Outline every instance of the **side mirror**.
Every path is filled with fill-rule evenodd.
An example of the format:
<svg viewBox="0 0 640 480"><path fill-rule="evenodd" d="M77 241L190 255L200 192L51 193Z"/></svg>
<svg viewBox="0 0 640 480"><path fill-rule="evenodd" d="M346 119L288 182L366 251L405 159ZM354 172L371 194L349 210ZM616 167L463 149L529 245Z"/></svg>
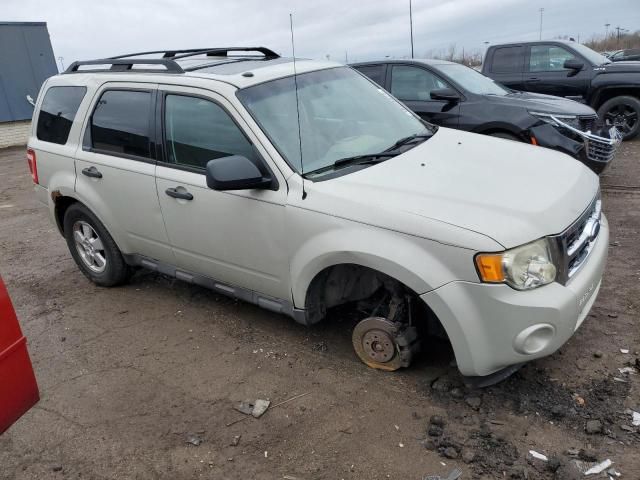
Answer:
<svg viewBox="0 0 640 480"><path fill-rule="evenodd" d="M261 173L257 166L247 158L239 155L234 155L211 160L206 164L206 176L207 186L212 189L221 191L228 190L263 189L271 188L272 183L272 179L269 175L265 176Z"/></svg>
<svg viewBox="0 0 640 480"><path fill-rule="evenodd" d="M568 73L568 76L575 76L580 71L584 68L584 63L580 62L579 60L573 59L569 59L564 62L563 67L564 68L570 70Z"/></svg>
<svg viewBox="0 0 640 480"><path fill-rule="evenodd" d="M432 100L436 100L445 101L449 103L456 103L460 101L461 97L456 91L451 88L443 88L441 89L435 89L430 92L430 96Z"/></svg>

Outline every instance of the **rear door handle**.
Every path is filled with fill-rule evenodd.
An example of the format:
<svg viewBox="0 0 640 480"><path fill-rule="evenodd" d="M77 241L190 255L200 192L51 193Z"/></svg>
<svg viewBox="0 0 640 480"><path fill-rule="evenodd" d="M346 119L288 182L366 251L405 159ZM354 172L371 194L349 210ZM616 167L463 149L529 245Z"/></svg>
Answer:
<svg viewBox="0 0 640 480"><path fill-rule="evenodd" d="M540 78L536 77L532 77L525 80L528 82L539 82L540 80Z"/></svg>
<svg viewBox="0 0 640 480"><path fill-rule="evenodd" d="M169 196L173 198L186 200L190 201L194 198L192 194L187 191L180 191L176 189L178 188L169 188L165 190L165 193Z"/></svg>
<svg viewBox="0 0 640 480"><path fill-rule="evenodd" d="M92 167L85 168L82 170L82 174L89 177L93 178L97 178L99 179L103 177L102 173L100 171L99 172L95 166L90 166Z"/></svg>

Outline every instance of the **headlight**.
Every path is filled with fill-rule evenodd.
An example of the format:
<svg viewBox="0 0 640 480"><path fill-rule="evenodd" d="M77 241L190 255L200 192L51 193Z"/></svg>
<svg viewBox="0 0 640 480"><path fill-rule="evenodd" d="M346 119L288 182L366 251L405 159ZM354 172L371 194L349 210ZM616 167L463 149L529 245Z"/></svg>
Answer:
<svg viewBox="0 0 640 480"><path fill-rule="evenodd" d="M475 260L479 276L482 281L488 283L505 283L517 290L529 290L553 282L556 277L556 268L553 262L548 243L546 239L541 239L531 243L499 253L476 254Z"/></svg>
<svg viewBox="0 0 640 480"><path fill-rule="evenodd" d="M543 113L539 112L529 111L530 114L536 117L545 122L555 126L559 126L557 122L551 117L553 117L564 123L568 124L572 127L579 129L580 127L580 123L578 118L576 115L556 114Z"/></svg>

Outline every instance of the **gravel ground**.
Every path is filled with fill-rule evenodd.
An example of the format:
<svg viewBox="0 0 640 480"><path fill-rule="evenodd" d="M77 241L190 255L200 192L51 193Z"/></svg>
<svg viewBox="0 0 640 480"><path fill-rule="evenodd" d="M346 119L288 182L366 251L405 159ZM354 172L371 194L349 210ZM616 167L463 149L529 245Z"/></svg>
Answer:
<svg viewBox="0 0 640 480"><path fill-rule="evenodd" d="M640 141L625 143L614 164L602 178L604 205L612 230L609 261L602 290L589 318L574 337L555 355L529 364L505 382L485 390L471 392L461 385L446 345L438 345L409 369L389 374L368 369L352 355L349 326L336 319L309 330L288 319L157 274L139 271L127 286L107 290L90 284L75 266L61 237L33 196L23 149L0 150L0 268L29 341L29 348L41 391L42 401L0 438L0 479L116 478L163 479L420 479L433 474L447 475L455 466L463 470L463 478L571 478L572 456L601 461L609 457L625 479L640 479L640 435L624 409L640 410L639 375L621 374L618 369L638 361L640 299ZM302 394L307 394L270 410L258 420L234 411L236 401L266 397L275 404ZM526 459L529 449L546 454L552 461Z"/></svg>

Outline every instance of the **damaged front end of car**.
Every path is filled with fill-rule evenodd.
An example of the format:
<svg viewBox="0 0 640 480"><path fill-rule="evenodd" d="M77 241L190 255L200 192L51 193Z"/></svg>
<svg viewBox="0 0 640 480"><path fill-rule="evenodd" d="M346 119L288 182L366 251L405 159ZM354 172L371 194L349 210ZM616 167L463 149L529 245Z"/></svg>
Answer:
<svg viewBox="0 0 640 480"><path fill-rule="evenodd" d="M578 117L562 117L548 114L529 112L541 120L536 126L530 128L531 142L537 145L561 151L568 154L581 161L597 174L601 174L614 158L618 147L622 140L622 134L614 127L608 127L597 123L597 117L582 118Z"/></svg>

